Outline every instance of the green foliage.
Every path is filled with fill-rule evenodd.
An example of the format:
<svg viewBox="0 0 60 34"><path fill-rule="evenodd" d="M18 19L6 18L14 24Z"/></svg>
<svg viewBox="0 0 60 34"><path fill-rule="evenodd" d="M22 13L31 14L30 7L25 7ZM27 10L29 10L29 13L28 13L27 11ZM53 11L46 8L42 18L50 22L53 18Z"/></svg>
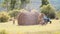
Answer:
<svg viewBox="0 0 60 34"><path fill-rule="evenodd" d="M28 3L29 3L30 0L21 0L21 3L25 3L23 2Z"/></svg>
<svg viewBox="0 0 60 34"><path fill-rule="evenodd" d="M10 0L4 0L3 4L2 2L2 7L7 8L7 12L9 9L9 5L8 5L10 2Z"/></svg>
<svg viewBox="0 0 60 34"><path fill-rule="evenodd" d="M7 12L0 12L0 22L7 22L8 21L10 17Z"/></svg>
<svg viewBox="0 0 60 34"><path fill-rule="evenodd" d="M26 7L27 3L29 3L30 0L21 0L21 3L20 8L22 9Z"/></svg>
<svg viewBox="0 0 60 34"><path fill-rule="evenodd" d="M12 10L17 9L21 9L22 7L26 7L26 4L29 3L30 0L4 0L3 4L2 4L4 8L7 8L7 10ZM21 7L20 8L20 6L21 6Z"/></svg>
<svg viewBox="0 0 60 34"><path fill-rule="evenodd" d="M55 18L55 10L52 6L48 4L49 5L43 5L45 6L41 7L41 12L45 14L46 15L51 18Z"/></svg>
<svg viewBox="0 0 60 34"><path fill-rule="evenodd" d="M15 5L14 9L19 9L20 11L21 0L17 0Z"/></svg>
<svg viewBox="0 0 60 34"><path fill-rule="evenodd" d="M41 8L43 5L48 5L49 3L49 1L47 0L41 0L42 2Z"/></svg>
<svg viewBox="0 0 60 34"><path fill-rule="evenodd" d="M5 1L1 4L6 7L8 5L6 4L10 4L7 2L10 2L10 0L3 0Z"/></svg>
<svg viewBox="0 0 60 34"><path fill-rule="evenodd" d="M11 11L12 10L15 8L16 0L11 0L10 7Z"/></svg>
<svg viewBox="0 0 60 34"><path fill-rule="evenodd" d="M3 4L2 2L3 7L7 8L7 10L13 10L15 7L15 5L17 1L15 0L4 0Z"/></svg>
<svg viewBox="0 0 60 34"><path fill-rule="evenodd" d="M19 11L20 10L12 10L14 11L10 11L9 14L11 17L16 17L18 15Z"/></svg>

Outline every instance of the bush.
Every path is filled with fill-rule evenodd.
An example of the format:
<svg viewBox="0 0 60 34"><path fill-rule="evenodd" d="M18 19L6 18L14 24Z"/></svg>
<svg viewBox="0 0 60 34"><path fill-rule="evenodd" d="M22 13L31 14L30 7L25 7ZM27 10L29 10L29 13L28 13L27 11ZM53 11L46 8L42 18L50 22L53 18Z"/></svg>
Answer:
<svg viewBox="0 0 60 34"><path fill-rule="evenodd" d="M45 14L46 15L51 18L55 18L55 9L50 5L43 5L45 6L41 7L41 12Z"/></svg>
<svg viewBox="0 0 60 34"><path fill-rule="evenodd" d="M10 17L7 12L0 12L0 22L7 22L8 21Z"/></svg>
<svg viewBox="0 0 60 34"><path fill-rule="evenodd" d="M10 11L9 14L11 17L16 17L18 15L19 11L17 10L12 10L14 11Z"/></svg>

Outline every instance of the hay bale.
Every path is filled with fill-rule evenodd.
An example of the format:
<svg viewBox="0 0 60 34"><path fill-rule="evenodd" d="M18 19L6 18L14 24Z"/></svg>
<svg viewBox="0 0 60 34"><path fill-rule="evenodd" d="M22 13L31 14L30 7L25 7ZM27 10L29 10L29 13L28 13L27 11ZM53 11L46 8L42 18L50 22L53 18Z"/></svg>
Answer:
<svg viewBox="0 0 60 34"><path fill-rule="evenodd" d="M34 25L41 24L41 25L45 24L44 18L43 20L44 14L43 13L39 13L36 9L35 11L34 9L29 12L29 11L23 9L21 10L20 11L18 18L18 25Z"/></svg>
<svg viewBox="0 0 60 34"><path fill-rule="evenodd" d="M40 13L38 17L38 23L42 25L43 25L47 22L44 21L44 15L46 14Z"/></svg>
<svg viewBox="0 0 60 34"><path fill-rule="evenodd" d="M39 22L38 21L39 12L35 11L31 11L31 12L25 10L21 10L21 12L18 17L18 25L35 25Z"/></svg>

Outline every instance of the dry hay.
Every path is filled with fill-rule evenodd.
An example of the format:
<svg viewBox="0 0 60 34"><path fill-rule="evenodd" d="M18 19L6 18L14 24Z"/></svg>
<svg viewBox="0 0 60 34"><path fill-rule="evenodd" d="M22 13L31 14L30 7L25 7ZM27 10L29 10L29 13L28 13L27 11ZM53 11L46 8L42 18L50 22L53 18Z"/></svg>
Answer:
<svg viewBox="0 0 60 34"><path fill-rule="evenodd" d="M32 11L30 12L26 10L22 9L20 12L19 16L18 17L18 25L35 25L45 23L42 21L45 21L41 18L43 18L42 14L38 12L39 11L32 9L34 10L30 10Z"/></svg>

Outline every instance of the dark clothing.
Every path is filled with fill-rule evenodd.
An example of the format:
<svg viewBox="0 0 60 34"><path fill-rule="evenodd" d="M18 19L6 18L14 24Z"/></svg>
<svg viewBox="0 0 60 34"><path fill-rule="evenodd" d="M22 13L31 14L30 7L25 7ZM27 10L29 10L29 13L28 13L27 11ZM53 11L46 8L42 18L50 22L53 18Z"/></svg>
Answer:
<svg viewBox="0 0 60 34"><path fill-rule="evenodd" d="M46 16L44 16L45 23L46 22L50 22L51 24L50 18L49 18Z"/></svg>

